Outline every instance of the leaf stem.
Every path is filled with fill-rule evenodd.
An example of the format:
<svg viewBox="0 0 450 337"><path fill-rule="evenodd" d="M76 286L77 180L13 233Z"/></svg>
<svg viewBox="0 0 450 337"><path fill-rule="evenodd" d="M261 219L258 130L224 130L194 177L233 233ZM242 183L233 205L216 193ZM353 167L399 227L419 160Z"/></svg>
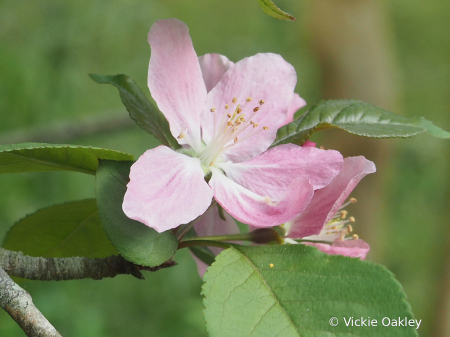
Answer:
<svg viewBox="0 0 450 337"><path fill-rule="evenodd" d="M230 244L223 242L219 241L207 240L199 238L194 238L196 239L191 239L180 242L178 246L178 250L183 248L197 246L209 246L223 248L225 249L230 247Z"/></svg>

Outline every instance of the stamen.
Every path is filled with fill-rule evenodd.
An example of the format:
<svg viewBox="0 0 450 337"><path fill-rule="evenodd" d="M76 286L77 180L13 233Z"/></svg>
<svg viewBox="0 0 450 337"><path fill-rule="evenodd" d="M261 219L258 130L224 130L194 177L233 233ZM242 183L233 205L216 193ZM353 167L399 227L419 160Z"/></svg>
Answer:
<svg viewBox="0 0 450 337"><path fill-rule="evenodd" d="M231 114L227 114L228 118L231 118L233 116Z"/></svg>
<svg viewBox="0 0 450 337"><path fill-rule="evenodd" d="M323 147L325 146L323 146L318 147L322 150L326 149Z"/></svg>
<svg viewBox="0 0 450 337"><path fill-rule="evenodd" d="M256 112L261 108L257 107L256 107L252 110L255 112Z"/></svg>
<svg viewBox="0 0 450 337"><path fill-rule="evenodd" d="M234 141L235 144L238 143L238 137L236 137L235 136Z"/></svg>
<svg viewBox="0 0 450 337"><path fill-rule="evenodd" d="M355 198L351 198L348 200L352 203L356 203L357 201L357 199Z"/></svg>
<svg viewBox="0 0 450 337"><path fill-rule="evenodd" d="M354 240L355 238L355 240L359 239L359 236L357 234L353 234L352 236Z"/></svg>
<svg viewBox="0 0 450 337"><path fill-rule="evenodd" d="M246 101L249 102L253 101L252 100L252 97L247 97Z"/></svg>
<svg viewBox="0 0 450 337"><path fill-rule="evenodd" d="M251 119L249 123L253 125L255 122L252 120Z"/></svg>
<svg viewBox="0 0 450 337"><path fill-rule="evenodd" d="M356 221L354 217L352 216L350 216L349 219L350 222L353 223Z"/></svg>
<svg viewBox="0 0 450 337"><path fill-rule="evenodd" d="M238 113L236 114L240 114L242 111L241 107L240 109L239 107L236 112Z"/></svg>
<svg viewBox="0 0 450 337"><path fill-rule="evenodd" d="M210 110L211 112L215 112L216 108L214 107L213 106Z"/></svg>
<svg viewBox="0 0 450 337"><path fill-rule="evenodd" d="M178 135L177 139L181 139L185 137L185 134L182 132L180 132L179 137Z"/></svg>
<svg viewBox="0 0 450 337"><path fill-rule="evenodd" d="M260 100L259 103L261 105L262 105L266 102L264 100Z"/></svg>
<svg viewBox="0 0 450 337"><path fill-rule="evenodd" d="M269 129L266 125L265 127L264 125L263 130L268 130Z"/></svg>
<svg viewBox="0 0 450 337"><path fill-rule="evenodd" d="M244 117L242 117L238 120L241 122L245 122L246 121Z"/></svg>
<svg viewBox="0 0 450 337"><path fill-rule="evenodd" d="M253 128L257 128L259 124L258 123L254 123L253 126Z"/></svg>
<svg viewBox="0 0 450 337"><path fill-rule="evenodd" d="M353 232L353 228L350 224L347 226L348 230L349 233Z"/></svg>
<svg viewBox="0 0 450 337"><path fill-rule="evenodd" d="M229 126L233 126L234 124L230 121L228 121L227 124Z"/></svg>
<svg viewBox="0 0 450 337"><path fill-rule="evenodd" d="M237 102L237 98L235 97L233 97L232 102L235 103Z"/></svg>
<svg viewBox="0 0 450 337"><path fill-rule="evenodd" d="M341 213L340 216L341 219L345 219L347 217L348 211L344 210L343 210L339 213Z"/></svg>
<svg viewBox="0 0 450 337"><path fill-rule="evenodd" d="M227 104L225 104L225 109L229 109L229 105Z"/></svg>

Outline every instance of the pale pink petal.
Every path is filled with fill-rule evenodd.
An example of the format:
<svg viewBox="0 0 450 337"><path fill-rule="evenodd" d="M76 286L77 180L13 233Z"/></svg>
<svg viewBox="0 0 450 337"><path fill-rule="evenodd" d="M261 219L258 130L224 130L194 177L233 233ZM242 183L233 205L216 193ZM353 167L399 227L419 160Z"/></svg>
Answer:
<svg viewBox="0 0 450 337"><path fill-rule="evenodd" d="M188 28L183 22L175 19L159 20L152 26L148 36L148 40L151 47L151 55L148 76L148 84L150 91L158 106L169 122L172 135L177 138L182 132L186 137L179 139L180 144L188 144L196 149L200 148L200 115L205 103L207 92L196 53L193 47Z"/></svg>
<svg viewBox="0 0 450 337"><path fill-rule="evenodd" d="M208 92L218 83L225 73L234 63L230 61L227 57L222 55L213 53L214 54L206 54L198 58L199 63L201 68L204 81Z"/></svg>
<svg viewBox="0 0 450 337"><path fill-rule="evenodd" d="M204 179L204 175L199 159L190 157L176 152L163 145L147 151L132 165L130 172L130 181L127 186L127 190L124 197L123 208L124 213L130 218L141 222L159 232L165 231L193 220L206 211L212 200L212 191Z"/></svg>
<svg viewBox="0 0 450 337"><path fill-rule="evenodd" d="M239 233L239 228L234 220L228 213L224 211L223 213L225 220L220 217L218 207L214 207L210 209L197 220L194 225L194 229L199 237L222 235L235 234ZM206 271L207 265L191 253L198 267L198 272L202 278ZM217 256L223 249L216 247L207 247Z"/></svg>
<svg viewBox="0 0 450 337"><path fill-rule="evenodd" d="M242 114L249 123L250 119L259 124L259 128L248 127L243 133L239 135L240 141L229 149L225 154L234 162L244 161L253 158L267 149L275 138L277 130L286 118L287 110L293 98L293 92L296 82L296 74L294 68L279 55L271 54L259 54L239 61L225 73L220 81L208 94L207 102L202 114L202 126L203 138L207 144L225 122L227 113L232 113L239 103L242 109ZM245 141L247 135L260 131ZM259 107L259 111L254 115L254 107ZM260 106L259 100L265 100L264 104ZM251 102L245 101L249 97L253 98ZM264 131L262 127L266 125L269 129ZM212 107L216 108L215 112L209 111ZM224 108L227 103L230 109ZM236 104L232 101L236 96Z"/></svg>
<svg viewBox="0 0 450 337"><path fill-rule="evenodd" d="M229 213L239 221L258 228L275 226L283 223L295 217L300 214L309 202L313 194L313 188L308 179L303 177L294 180L286 190L282 198L276 202L271 201L270 197L266 195L259 195L234 182L223 174L221 170L211 167L212 177L209 183L213 190L216 201Z"/></svg>
<svg viewBox="0 0 450 337"><path fill-rule="evenodd" d="M367 257L366 256L370 249L370 247L367 243L360 239L354 240L343 240L337 239L330 245L322 243L304 243L304 244L317 247L321 251L330 255L341 255L355 258L359 258L363 260Z"/></svg>
<svg viewBox="0 0 450 337"><path fill-rule="evenodd" d="M343 162L342 156L338 151L318 149L314 147L302 147L292 144L287 144L274 147L253 159L242 163L234 163L228 162L217 165L224 170L228 178L234 181L253 192L260 195L269 196L275 201L280 200L288 186L296 179L303 176L309 180L315 190L322 188L327 185L338 175L341 170Z"/></svg>
<svg viewBox="0 0 450 337"><path fill-rule="evenodd" d="M292 122L294 118L294 114L300 109L306 106L306 101L302 98L296 93L294 93L294 96L288 108L287 112L287 116L285 120L281 125L282 126L288 124Z"/></svg>
<svg viewBox="0 0 450 337"><path fill-rule="evenodd" d="M344 164L340 173L329 185L322 189L316 191L311 202L302 214L289 222L290 226L288 237L295 238L302 238L307 236L319 234L322 228L334 215L363 177L376 171L374 163L366 159L362 156L350 157L344 159Z"/></svg>

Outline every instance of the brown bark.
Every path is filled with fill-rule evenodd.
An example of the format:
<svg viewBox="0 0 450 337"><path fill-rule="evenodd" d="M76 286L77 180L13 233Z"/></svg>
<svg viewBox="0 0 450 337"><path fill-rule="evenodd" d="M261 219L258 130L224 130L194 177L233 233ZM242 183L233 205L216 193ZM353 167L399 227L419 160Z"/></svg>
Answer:
<svg viewBox="0 0 450 337"><path fill-rule="evenodd" d="M392 48L389 36L389 27L387 23L387 15L382 1L376 0L315 0L310 2L310 32L313 47L322 68L323 99L359 99L397 113L399 112L396 100L398 95ZM377 164L377 173L365 178L353 194L359 198L361 206L355 205L349 210L357 219L357 232L372 245L371 257L377 260L383 259L376 253L383 251L383 233L381 217L383 188L386 177L385 165L392 154L391 143L387 140L370 139L351 135L339 130L334 130L322 134L324 147L340 150L344 156L363 155Z"/></svg>

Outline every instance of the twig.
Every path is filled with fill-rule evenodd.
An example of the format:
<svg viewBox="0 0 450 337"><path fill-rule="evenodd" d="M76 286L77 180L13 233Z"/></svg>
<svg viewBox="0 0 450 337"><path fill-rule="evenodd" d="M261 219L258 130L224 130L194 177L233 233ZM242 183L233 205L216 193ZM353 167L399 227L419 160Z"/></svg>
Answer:
<svg viewBox="0 0 450 337"><path fill-rule="evenodd" d="M165 262L159 266L151 267L136 265L126 260L120 256L111 256L104 258L96 258L94 259L81 257L65 258L49 258L25 256L20 252L15 252L0 248L0 266L10 275L24 278L32 280L56 281L63 280L71 280L89 278L97 280L107 277L114 277L119 274L130 274L140 279L144 279L140 270L153 271L174 266L177 262L170 260Z"/></svg>
<svg viewBox="0 0 450 337"><path fill-rule="evenodd" d="M30 294L15 283L0 266L0 305L17 323L20 326L27 336L36 337L62 337L60 334L33 304Z"/></svg>

